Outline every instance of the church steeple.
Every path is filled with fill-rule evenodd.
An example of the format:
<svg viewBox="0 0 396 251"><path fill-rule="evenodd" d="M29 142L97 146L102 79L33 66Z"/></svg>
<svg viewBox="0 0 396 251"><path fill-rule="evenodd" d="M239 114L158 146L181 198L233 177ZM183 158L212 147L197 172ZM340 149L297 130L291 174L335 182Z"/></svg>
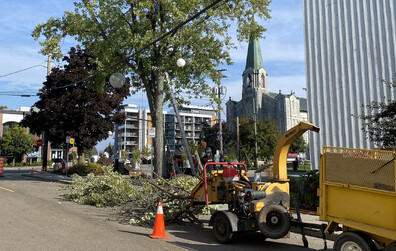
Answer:
<svg viewBox="0 0 396 251"><path fill-rule="evenodd" d="M264 68L260 44L258 39L249 38L249 42L246 63L246 67L243 73L243 92L247 91L250 88L255 88L265 93L268 93L267 80L267 73Z"/></svg>
<svg viewBox="0 0 396 251"><path fill-rule="evenodd" d="M246 64L245 70L249 68L252 68L256 73L260 68L264 68L263 63L261 49L259 41L257 38L253 39L254 38L250 38L248 47L248 51L247 55Z"/></svg>

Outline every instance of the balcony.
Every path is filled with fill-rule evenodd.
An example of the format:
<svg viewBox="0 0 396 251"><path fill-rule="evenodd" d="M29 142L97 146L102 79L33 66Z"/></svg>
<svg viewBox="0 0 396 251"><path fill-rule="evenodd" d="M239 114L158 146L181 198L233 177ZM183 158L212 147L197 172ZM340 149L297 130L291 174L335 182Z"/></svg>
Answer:
<svg viewBox="0 0 396 251"><path fill-rule="evenodd" d="M121 132L120 137L138 137L137 133L122 133Z"/></svg>
<svg viewBox="0 0 396 251"><path fill-rule="evenodd" d="M126 128L127 129L138 129L138 126L133 124L126 124L126 125L124 124L122 125L120 125L118 129L121 130Z"/></svg>
<svg viewBox="0 0 396 251"><path fill-rule="evenodd" d="M137 141L122 141L122 143L121 141L122 145L137 145Z"/></svg>

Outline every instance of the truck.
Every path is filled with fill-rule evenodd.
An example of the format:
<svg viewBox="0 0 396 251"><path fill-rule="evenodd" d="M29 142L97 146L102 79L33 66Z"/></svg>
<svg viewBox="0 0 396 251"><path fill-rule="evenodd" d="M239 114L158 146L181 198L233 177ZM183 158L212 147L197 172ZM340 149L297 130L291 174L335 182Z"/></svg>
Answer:
<svg viewBox="0 0 396 251"><path fill-rule="evenodd" d="M396 184L395 180L396 172L396 152L390 151L357 149L334 147L324 147L320 159L320 179L318 192L319 200L319 206L318 211L319 219L328 222L325 233L333 233L338 227L342 226L342 232L334 242L334 250L377 250L377 246L383 247L387 250L396 250Z"/></svg>

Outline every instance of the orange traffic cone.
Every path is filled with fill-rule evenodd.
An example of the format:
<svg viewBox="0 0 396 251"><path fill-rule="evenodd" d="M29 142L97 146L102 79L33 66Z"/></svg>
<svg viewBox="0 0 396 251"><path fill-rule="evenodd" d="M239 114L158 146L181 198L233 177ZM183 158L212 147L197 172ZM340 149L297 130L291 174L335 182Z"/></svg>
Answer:
<svg viewBox="0 0 396 251"><path fill-rule="evenodd" d="M43 174L44 172L44 170L42 168L40 173Z"/></svg>
<svg viewBox="0 0 396 251"><path fill-rule="evenodd" d="M31 174L34 174L34 171L32 167L31 172Z"/></svg>
<svg viewBox="0 0 396 251"><path fill-rule="evenodd" d="M162 204L160 201L158 204L154 227L153 234L149 235L149 237L154 238L159 238L157 239L164 238L170 238L168 237L170 236L166 235L165 230L164 218Z"/></svg>

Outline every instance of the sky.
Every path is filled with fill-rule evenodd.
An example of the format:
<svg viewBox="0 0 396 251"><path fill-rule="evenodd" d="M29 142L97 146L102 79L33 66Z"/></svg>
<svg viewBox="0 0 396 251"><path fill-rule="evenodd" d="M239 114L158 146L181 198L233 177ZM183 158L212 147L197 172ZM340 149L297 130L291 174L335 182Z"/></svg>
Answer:
<svg viewBox="0 0 396 251"><path fill-rule="evenodd" d="M46 21L51 17L61 17L64 11L72 11L74 7L72 0L2 0L0 11L0 106L6 106L11 109L18 109L22 107L31 107L38 99L35 95L42 86L46 76L47 58L39 53L40 45L33 38L31 34L35 26ZM306 88L304 54L303 18L302 0L273 0L269 7L271 11L271 19L262 21L267 30L264 35L265 39L260 40L264 66L268 74L268 91L278 93L280 89L284 94L289 94L293 90L298 97L307 97L304 88ZM222 73L227 77L222 80L222 85L227 86L227 93L222 99L226 101L230 98L237 101L241 100L242 80L242 74L245 68L248 44L236 42L238 48L230 52L234 64L230 66L225 65L218 68L228 70ZM126 103L135 104L139 107L149 108L144 93L139 93L123 101ZM76 45L73 39L69 38L61 42L62 53L66 53L70 47ZM112 141L111 137L99 143L97 149L101 151ZM193 99L191 105L208 105L210 101ZM13 95L33 95L33 97L22 97ZM225 108L221 118L225 118Z"/></svg>

